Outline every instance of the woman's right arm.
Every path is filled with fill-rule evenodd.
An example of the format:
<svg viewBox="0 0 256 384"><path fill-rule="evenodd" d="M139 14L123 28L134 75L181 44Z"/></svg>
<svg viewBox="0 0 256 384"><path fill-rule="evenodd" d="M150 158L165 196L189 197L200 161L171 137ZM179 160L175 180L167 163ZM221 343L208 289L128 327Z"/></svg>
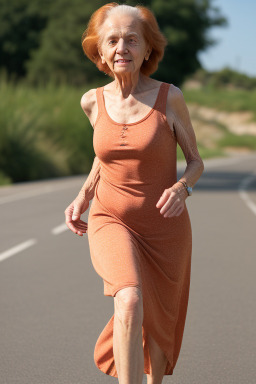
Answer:
<svg viewBox="0 0 256 384"><path fill-rule="evenodd" d="M95 156L91 170L84 184L78 194L81 198L85 198L88 202L89 201L94 197L94 194L95 188L100 178L100 162L97 156Z"/></svg>
<svg viewBox="0 0 256 384"><path fill-rule="evenodd" d="M65 210L66 222L67 226L75 233L81 236L87 231L87 223L80 219L81 214L87 210L89 206L89 202L94 196L94 192L97 184L100 178L100 162L97 156L95 156L91 170L84 184L79 192L77 196L72 202ZM95 89L91 89L82 96L80 104L84 112L87 116L91 124L94 128L93 122L95 119L95 112L97 116L97 111L95 111L95 106L97 105L96 98L96 94Z"/></svg>

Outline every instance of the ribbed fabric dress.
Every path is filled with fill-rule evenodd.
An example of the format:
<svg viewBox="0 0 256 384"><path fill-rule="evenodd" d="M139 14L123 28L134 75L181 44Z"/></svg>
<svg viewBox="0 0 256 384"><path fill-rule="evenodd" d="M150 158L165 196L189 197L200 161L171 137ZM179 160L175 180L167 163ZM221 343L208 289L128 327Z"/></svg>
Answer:
<svg viewBox="0 0 256 384"><path fill-rule="evenodd" d="M144 357L144 373L151 374L151 365L147 339L149 333L168 357L165 375L172 375L180 352L184 329L189 295L192 247L192 232L190 220L186 205L182 213L178 216L164 218L156 204L165 189L177 182L177 160L176 156L177 144L175 130L171 129L166 120L166 104L168 91L170 84L162 82L154 106L145 117L135 123L123 124L115 122L108 114L104 102L103 87L97 88L98 117L94 125L93 143L94 151L100 162L100 177L96 187L88 218L88 239L92 263L95 270L103 280L105 296L114 296L122 287L137 286L142 290L144 315L142 328ZM114 377L118 377L113 354L113 333L114 313L99 336L94 349L94 360L97 367L103 372Z"/></svg>

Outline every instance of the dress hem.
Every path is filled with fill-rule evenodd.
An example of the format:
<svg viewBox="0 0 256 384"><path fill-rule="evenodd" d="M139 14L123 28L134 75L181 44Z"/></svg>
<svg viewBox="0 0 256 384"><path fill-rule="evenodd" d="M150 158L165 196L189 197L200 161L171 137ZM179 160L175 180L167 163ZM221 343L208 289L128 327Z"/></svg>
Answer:
<svg viewBox="0 0 256 384"><path fill-rule="evenodd" d="M96 364L96 361L95 363L96 367L102 372L110 376L118 378L118 376L115 369L112 369L108 371L104 371L103 367L100 366ZM175 368L171 368L169 372L168 373L164 373L163 377L164 376L168 376L173 375L174 369ZM145 368L143 373L146 374L150 375L150 371L146 369Z"/></svg>
<svg viewBox="0 0 256 384"><path fill-rule="evenodd" d="M137 283L126 283L128 284L123 284L120 286L114 289L111 294L106 295L106 296L110 296L111 295L113 297L115 297L116 293L120 290L127 287L138 287L141 291L142 289L141 285L140 285Z"/></svg>

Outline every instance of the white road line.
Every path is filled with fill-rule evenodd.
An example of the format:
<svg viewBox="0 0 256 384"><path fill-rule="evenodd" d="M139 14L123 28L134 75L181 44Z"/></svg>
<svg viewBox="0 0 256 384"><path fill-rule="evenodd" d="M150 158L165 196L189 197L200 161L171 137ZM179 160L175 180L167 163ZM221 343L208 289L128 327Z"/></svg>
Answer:
<svg viewBox="0 0 256 384"><path fill-rule="evenodd" d="M19 200L27 198L34 196L42 195L43 194L53 192L59 190L66 189L74 187L74 185L70 184L69 185L56 187L50 186L46 186L39 189L27 191L25 192L20 192L16 194L2 197L0 197L0 205L3 204L10 202Z"/></svg>
<svg viewBox="0 0 256 384"><path fill-rule="evenodd" d="M67 223L64 223L52 229L51 233L55 235L57 235L69 229L66 224Z"/></svg>
<svg viewBox="0 0 256 384"><path fill-rule="evenodd" d="M256 215L256 205L252 200L247 192L247 189L250 184L253 180L256 180L256 173L255 173L251 175L246 177L247 178L243 179L238 188L239 194L242 199L252 212Z"/></svg>
<svg viewBox="0 0 256 384"><path fill-rule="evenodd" d="M29 240L24 242L9 249L8 250L1 253L0 254L0 261L2 261L26 249L35 244L38 241L35 239L31 239Z"/></svg>

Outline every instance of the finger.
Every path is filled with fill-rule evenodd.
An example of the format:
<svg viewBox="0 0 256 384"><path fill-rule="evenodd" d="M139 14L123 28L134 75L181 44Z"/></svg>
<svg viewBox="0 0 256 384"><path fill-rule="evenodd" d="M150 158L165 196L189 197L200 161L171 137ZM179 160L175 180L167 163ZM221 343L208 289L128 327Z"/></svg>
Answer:
<svg viewBox="0 0 256 384"><path fill-rule="evenodd" d="M71 220L70 222L66 222L66 224L68 227L72 232L76 233L80 230L85 229L87 229L87 227L84 227L77 225L77 222L75 226Z"/></svg>
<svg viewBox="0 0 256 384"><path fill-rule="evenodd" d="M77 231L77 230L72 221L66 221L67 228L68 227L72 232L76 233Z"/></svg>
<svg viewBox="0 0 256 384"><path fill-rule="evenodd" d="M174 212L177 210L177 207L172 208L174 207L173 206L169 208L163 215L163 217L170 217L173 213Z"/></svg>
<svg viewBox="0 0 256 384"><path fill-rule="evenodd" d="M77 226L88 227L88 224L84 222L73 221L73 225Z"/></svg>
<svg viewBox="0 0 256 384"><path fill-rule="evenodd" d="M88 227L88 223L85 222L81 220L77 221L70 220L66 220L66 225L67 223L68 227L72 227L72 226L76 228L80 227L82 228L86 228Z"/></svg>
<svg viewBox="0 0 256 384"><path fill-rule="evenodd" d="M84 235L82 234L85 233L87 232L87 228L81 229L80 228L78 229L71 223L70 222L68 227L71 229L72 232L79 235L80 236Z"/></svg>
<svg viewBox="0 0 256 384"><path fill-rule="evenodd" d="M74 225L77 230L81 229L82 230L86 230L89 228L87 226L79 225Z"/></svg>
<svg viewBox="0 0 256 384"><path fill-rule="evenodd" d="M77 222L73 222L73 224L76 229L76 231L87 231L88 227L87 225L80 225L75 223Z"/></svg>
<svg viewBox="0 0 256 384"><path fill-rule="evenodd" d="M175 211L181 206L181 202L179 198L173 203L173 204L170 208L169 212L168 210L168 215L171 214L175 213L173 212Z"/></svg>
<svg viewBox="0 0 256 384"><path fill-rule="evenodd" d="M77 234L82 234L87 233L87 228L83 228L85 229L79 229L77 230Z"/></svg>
<svg viewBox="0 0 256 384"><path fill-rule="evenodd" d="M87 225L88 225L88 223L80 219L79 221L76 221L76 223Z"/></svg>
<svg viewBox="0 0 256 384"><path fill-rule="evenodd" d="M184 205L182 208L181 206L181 209L177 212L176 216L180 216L184 209Z"/></svg>
<svg viewBox="0 0 256 384"><path fill-rule="evenodd" d="M173 216L177 217L180 216L181 212L182 214L183 209L179 209L178 211L174 213L171 217L175 217Z"/></svg>
<svg viewBox="0 0 256 384"><path fill-rule="evenodd" d="M170 195L166 192L168 191L164 191L157 203L156 206L158 208L162 207L164 203L168 200L169 196Z"/></svg>
<svg viewBox="0 0 256 384"><path fill-rule="evenodd" d="M161 208L160 213L164 215L170 210L173 211L176 207L178 203L179 205L179 200L175 200L172 198L170 198L165 205Z"/></svg>
<svg viewBox="0 0 256 384"><path fill-rule="evenodd" d="M87 233L87 229L81 229L77 230L76 234L81 233Z"/></svg>
<svg viewBox="0 0 256 384"><path fill-rule="evenodd" d="M173 212L170 216L171 217L175 216L179 216L183 210L183 207L178 207L178 209Z"/></svg>

